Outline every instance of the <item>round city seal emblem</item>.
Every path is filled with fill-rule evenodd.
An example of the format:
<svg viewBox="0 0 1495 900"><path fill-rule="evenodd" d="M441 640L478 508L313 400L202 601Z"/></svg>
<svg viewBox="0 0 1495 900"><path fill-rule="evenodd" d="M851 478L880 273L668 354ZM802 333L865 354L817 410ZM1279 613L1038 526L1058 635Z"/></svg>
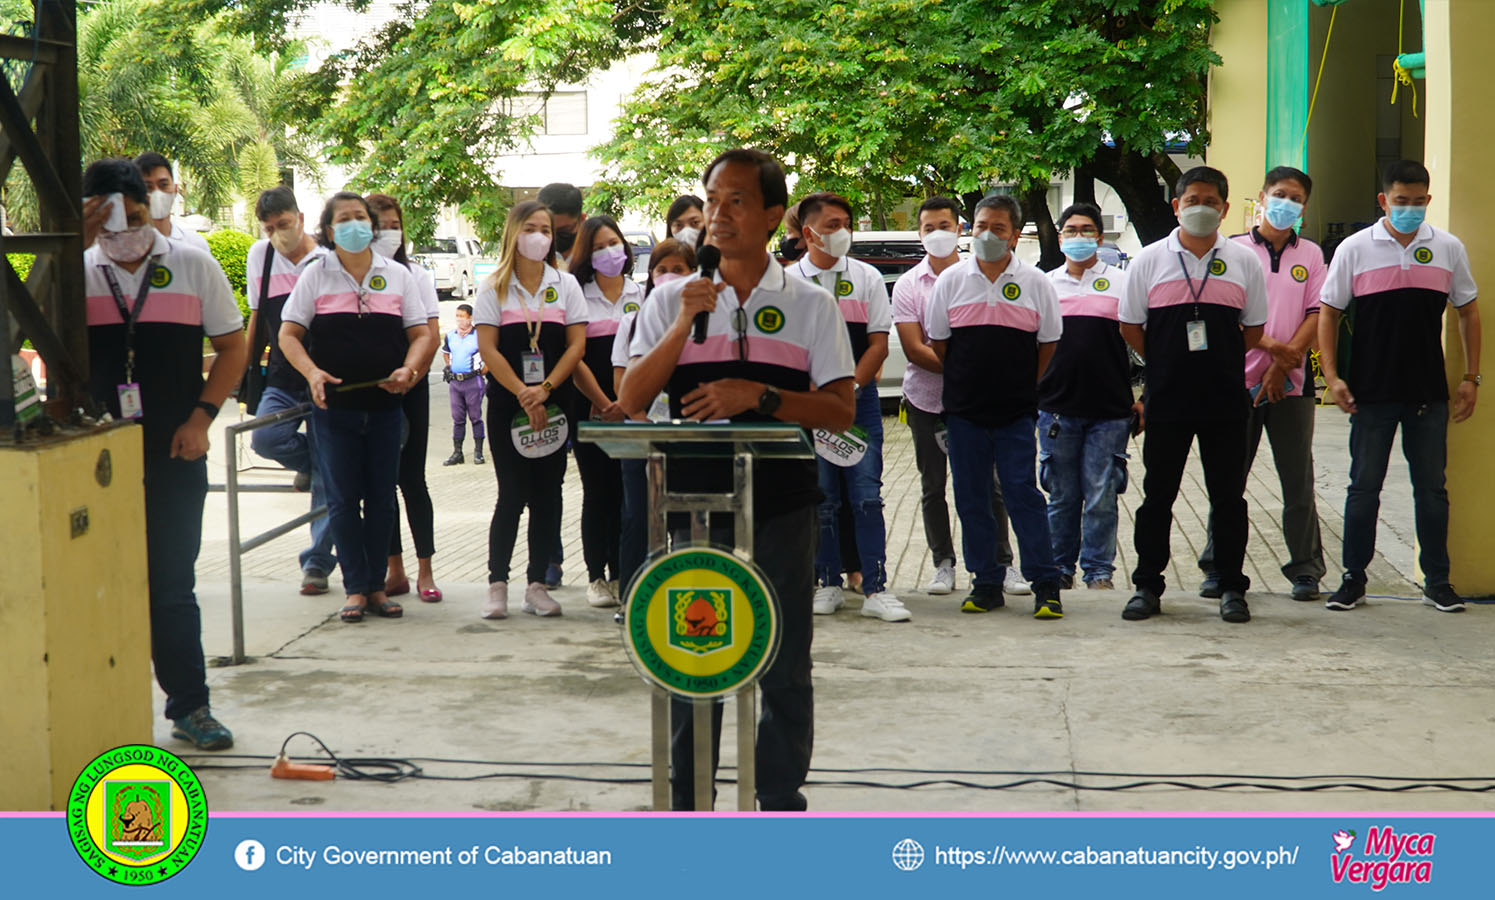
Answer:
<svg viewBox="0 0 1495 900"><path fill-rule="evenodd" d="M1294 265L1290 270L1291 276L1295 282L1301 283L1305 282L1308 276L1308 271L1306 267L1302 265Z"/></svg>
<svg viewBox="0 0 1495 900"><path fill-rule="evenodd" d="M171 284L173 278L173 274L170 269L164 266L156 266L151 273L151 284L153 288L164 288Z"/></svg>
<svg viewBox="0 0 1495 900"><path fill-rule="evenodd" d="M1001 292L1003 297L1010 301L1015 301L1021 296L1021 288L1016 282L1010 282L1003 287Z"/></svg>
<svg viewBox="0 0 1495 900"><path fill-rule="evenodd" d="M1224 260L1216 259L1209 264L1208 269L1209 273L1214 276L1223 276L1227 270L1227 266Z"/></svg>
<svg viewBox="0 0 1495 900"><path fill-rule="evenodd" d="M381 275L376 275L369 282L370 288L374 290L384 290L387 286L387 280Z"/></svg>
<svg viewBox="0 0 1495 900"><path fill-rule="evenodd" d="M103 753L86 765L69 792L67 823L69 836L81 859L100 876L120 884L145 885L166 881L186 867L201 848L209 821L203 786L187 764L171 752L148 745L125 745Z"/></svg>
<svg viewBox="0 0 1495 900"><path fill-rule="evenodd" d="M1431 249L1427 247L1421 247L1416 250L1413 255L1415 260L1421 264L1427 264L1431 262L1433 258L1433 253Z"/></svg>

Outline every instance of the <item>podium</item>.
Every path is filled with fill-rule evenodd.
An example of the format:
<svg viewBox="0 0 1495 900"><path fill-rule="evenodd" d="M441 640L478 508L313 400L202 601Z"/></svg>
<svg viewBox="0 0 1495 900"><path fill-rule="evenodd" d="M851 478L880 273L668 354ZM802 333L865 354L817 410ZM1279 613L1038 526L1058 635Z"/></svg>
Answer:
<svg viewBox="0 0 1495 900"><path fill-rule="evenodd" d="M648 560L625 588L624 646L635 666L654 687L651 706L653 808L669 810L670 698L688 700L692 705L695 809L710 810L713 805L713 704L731 694L736 696L738 744L738 810L755 810L756 682L777 653L779 637L778 599L769 580L754 563L754 459L810 459L815 455L803 428L785 423L581 423L577 440L596 444L614 459L645 459L648 482ZM731 468L731 489L721 493L670 492L666 476L672 465L692 465L708 460L727 460ZM731 513L734 524L734 546L729 551L710 546L710 514ZM689 515L690 543L670 552L667 520L671 513Z"/></svg>

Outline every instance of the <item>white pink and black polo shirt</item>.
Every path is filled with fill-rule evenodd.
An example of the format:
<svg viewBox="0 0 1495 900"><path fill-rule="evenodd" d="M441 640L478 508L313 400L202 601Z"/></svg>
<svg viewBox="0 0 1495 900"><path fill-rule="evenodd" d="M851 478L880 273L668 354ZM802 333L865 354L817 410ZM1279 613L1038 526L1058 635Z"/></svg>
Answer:
<svg viewBox="0 0 1495 900"><path fill-rule="evenodd" d="M274 249L268 239L260 239L253 244L248 252L245 265L247 301L250 309L256 312L269 344L269 359L266 371L266 385L289 391L305 390L305 378L287 362L279 346L278 338L284 305L305 269L329 251L319 244L295 263ZM264 285L267 289L263 304L261 297L266 252L272 253L270 278Z"/></svg>
<svg viewBox="0 0 1495 900"><path fill-rule="evenodd" d="M1118 327L1118 308L1127 280L1127 272L1098 260L1075 279L1063 265L1047 274L1058 298L1063 324L1063 333L1050 364L1038 384L1038 408L1059 415L1090 419L1113 419L1129 417L1133 399L1130 378L1130 358Z"/></svg>
<svg viewBox="0 0 1495 900"><path fill-rule="evenodd" d="M475 298L473 320L476 326L495 326L498 330L498 350L516 375L524 376L523 356L531 351L531 327L538 325L536 348L543 358L543 372L550 373L566 352L568 326L588 323L588 308L582 290L575 277L546 265L537 291L533 295L521 285L517 275L512 275L501 299L490 279L486 280ZM491 368L487 378L490 422L508 423L520 410L517 397L497 381ZM549 401L567 410L572 402L572 378L554 387Z"/></svg>
<svg viewBox="0 0 1495 900"><path fill-rule="evenodd" d="M848 256L838 259L830 269L822 270L810 261L807 253L785 271L800 279L815 283L832 292L846 326L854 359L859 362L869 347L869 334L890 332L892 328L891 307L887 289L881 273L873 266Z"/></svg>
<svg viewBox="0 0 1495 900"><path fill-rule="evenodd" d="M581 287L587 308L587 342L583 360L609 399L616 399L613 383L613 350L617 335L625 317L630 313L636 314L643 300L643 286L631 279L624 278L622 292L616 302L608 300L595 280ZM578 402L585 398L577 397Z"/></svg>

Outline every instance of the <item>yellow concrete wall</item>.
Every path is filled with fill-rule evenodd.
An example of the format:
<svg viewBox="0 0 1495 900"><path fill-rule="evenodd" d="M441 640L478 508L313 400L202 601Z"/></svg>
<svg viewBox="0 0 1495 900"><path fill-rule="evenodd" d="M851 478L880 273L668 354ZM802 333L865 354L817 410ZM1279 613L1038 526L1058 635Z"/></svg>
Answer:
<svg viewBox="0 0 1495 900"><path fill-rule="evenodd" d="M63 809L68 789L83 765L100 752L123 743L151 742L151 665L140 432L133 424L23 449L0 447L0 639L0 684L6 685L0 708L0 758L4 758L6 777L0 779L0 809ZM70 512L84 507L88 509L89 530L77 538L71 536ZM100 452L109 451L113 476L107 488L94 478Z"/></svg>
<svg viewBox="0 0 1495 900"><path fill-rule="evenodd" d="M1495 293L1495 264L1487 249L1495 239L1495 223L1489 216L1495 205L1495 184L1489 176L1490 147L1495 147L1495 123L1488 114L1488 87L1495 78L1495 4L1448 0L1427 0L1428 48L1426 163L1432 175L1429 222L1458 236L1468 249L1474 276L1487 298ZM1481 397L1473 419L1449 427L1448 489L1451 502L1449 548L1452 561L1451 579L1462 594L1495 595L1495 563L1491 535L1495 528L1495 483L1490 448L1495 445L1495 378L1480 389ZM1454 313L1447 316L1445 344L1450 386L1456 385L1466 369ZM1495 374L1487 339L1480 367ZM1491 316L1485 333L1495 336L1495 316ZM1479 304L1489 313L1488 298Z"/></svg>
<svg viewBox="0 0 1495 900"><path fill-rule="evenodd" d="M1212 48L1222 57L1222 64L1211 72L1209 84L1209 127L1212 139L1204 157L1207 164L1224 172L1231 186L1230 209L1222 228L1227 234L1245 230L1250 225L1245 218L1247 202L1256 198L1265 169L1267 90L1265 62L1267 51L1267 0L1217 0L1216 9L1220 19L1211 32Z"/></svg>

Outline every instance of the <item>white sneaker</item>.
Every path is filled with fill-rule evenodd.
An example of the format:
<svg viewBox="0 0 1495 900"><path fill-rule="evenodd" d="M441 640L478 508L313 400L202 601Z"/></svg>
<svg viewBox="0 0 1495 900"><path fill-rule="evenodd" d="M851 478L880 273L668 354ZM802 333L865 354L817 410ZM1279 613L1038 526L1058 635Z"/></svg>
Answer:
<svg viewBox="0 0 1495 900"><path fill-rule="evenodd" d="M561 616L562 612L560 605L550 596L544 584L540 583L530 583L527 588L521 608L523 612L543 617Z"/></svg>
<svg viewBox="0 0 1495 900"><path fill-rule="evenodd" d="M1027 582L1023 581L1018 569L1012 566L1006 566L1003 587L1003 593L1011 595L1031 595L1031 587Z"/></svg>
<svg viewBox="0 0 1495 900"><path fill-rule="evenodd" d="M812 605L813 613L817 615L831 615L844 606L843 588L839 586L825 586L817 589L815 593Z"/></svg>
<svg viewBox="0 0 1495 900"><path fill-rule="evenodd" d="M888 622L899 622L911 620L911 613L894 593L887 591L880 591L865 598L861 610L861 615L869 617L876 617Z"/></svg>
<svg viewBox="0 0 1495 900"><path fill-rule="evenodd" d="M507 582L497 582L489 585L487 596L481 612L481 617L485 619L501 619L506 618L508 609L507 598Z"/></svg>
<svg viewBox="0 0 1495 900"><path fill-rule="evenodd" d="M950 593L954 590L955 580L955 570L953 564L942 564L937 567L935 575L929 584L925 586L924 592L933 595L945 595Z"/></svg>
<svg viewBox="0 0 1495 900"><path fill-rule="evenodd" d="M605 580L599 579L591 582L587 591L587 600L590 606L597 608L611 608L619 605L618 599L609 582Z"/></svg>

